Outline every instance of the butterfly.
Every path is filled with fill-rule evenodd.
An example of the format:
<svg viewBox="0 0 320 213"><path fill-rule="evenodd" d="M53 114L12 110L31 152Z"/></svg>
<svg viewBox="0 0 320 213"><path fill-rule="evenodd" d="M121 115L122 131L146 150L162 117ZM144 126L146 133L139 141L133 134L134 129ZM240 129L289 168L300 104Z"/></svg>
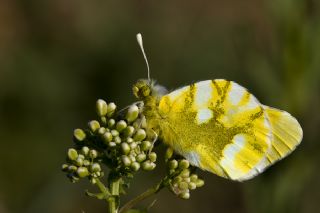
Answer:
<svg viewBox="0 0 320 213"><path fill-rule="evenodd" d="M301 142L303 134L302 128L297 120L287 112L261 104L248 90L235 82L222 79L216 79L197 82L165 94L163 87L156 85L149 80L139 80L133 87L134 95L143 102L143 114L146 119L148 129L155 131L161 140L179 154L188 160L190 164L225 178L238 181L248 180L263 172L268 167L290 154ZM141 39L140 46L145 57Z"/></svg>

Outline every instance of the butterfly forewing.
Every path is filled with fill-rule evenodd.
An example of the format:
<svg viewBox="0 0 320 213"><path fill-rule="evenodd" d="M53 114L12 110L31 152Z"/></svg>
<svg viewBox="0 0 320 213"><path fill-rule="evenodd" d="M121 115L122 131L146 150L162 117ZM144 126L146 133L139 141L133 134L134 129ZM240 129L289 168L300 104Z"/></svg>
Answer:
<svg viewBox="0 0 320 213"><path fill-rule="evenodd" d="M267 157L277 158L277 157L271 150L273 138L273 127L269 121L270 117L266 111L264 106L259 103L258 100L243 87L233 82L225 80L208 80L187 86L172 92L162 98L159 105L159 112L162 118L160 123L161 135L164 141L189 160L192 164L201 168L212 172L220 176L236 180L243 180L248 179L263 171L269 165L274 162L267 159ZM299 140L299 137L294 137L292 144ZM277 159L286 154L281 153ZM287 153L292 149L283 151ZM294 133L295 126L292 126Z"/></svg>

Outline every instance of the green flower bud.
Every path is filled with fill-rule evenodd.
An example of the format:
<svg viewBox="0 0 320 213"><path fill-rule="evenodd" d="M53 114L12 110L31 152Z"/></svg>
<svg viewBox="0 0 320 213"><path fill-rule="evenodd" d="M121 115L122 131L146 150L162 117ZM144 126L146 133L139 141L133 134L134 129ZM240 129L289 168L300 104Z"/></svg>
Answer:
<svg viewBox="0 0 320 213"><path fill-rule="evenodd" d="M202 187L204 185L204 181L201 179L197 179L196 183L195 181L196 187Z"/></svg>
<svg viewBox="0 0 320 213"><path fill-rule="evenodd" d="M187 169L190 165L189 161L188 161L184 159L180 161L179 164L179 168L182 169Z"/></svg>
<svg viewBox="0 0 320 213"><path fill-rule="evenodd" d="M130 106L127 112L126 117L126 118L128 122L132 122L138 118L139 112L139 108L135 105L131 105L133 106Z"/></svg>
<svg viewBox="0 0 320 213"><path fill-rule="evenodd" d="M199 177L195 174L191 174L193 175L190 175L190 181L192 182L196 182L198 178Z"/></svg>
<svg viewBox="0 0 320 213"><path fill-rule="evenodd" d="M108 104L108 112L111 112L116 110L116 106L115 103L112 102Z"/></svg>
<svg viewBox="0 0 320 213"><path fill-rule="evenodd" d="M80 166L82 166L83 165L83 161L85 161L80 157L78 157L75 161L75 165Z"/></svg>
<svg viewBox="0 0 320 213"><path fill-rule="evenodd" d="M115 147L116 147L117 144L114 142L110 142L109 141L108 146L112 148Z"/></svg>
<svg viewBox="0 0 320 213"><path fill-rule="evenodd" d="M182 181L178 183L178 187L182 190L184 190L188 189L189 186L187 182Z"/></svg>
<svg viewBox="0 0 320 213"><path fill-rule="evenodd" d="M85 156L81 154L80 155L79 153L78 158L80 158L84 160L85 158Z"/></svg>
<svg viewBox="0 0 320 213"><path fill-rule="evenodd" d="M186 177L185 179L184 177L184 181L188 183L190 182L190 177Z"/></svg>
<svg viewBox="0 0 320 213"><path fill-rule="evenodd" d="M117 122L116 126L116 130L119 132L123 131L127 126L127 123L123 120L121 120Z"/></svg>
<svg viewBox="0 0 320 213"><path fill-rule="evenodd" d="M151 152L148 156L151 162L155 162L157 158L157 154L155 152Z"/></svg>
<svg viewBox="0 0 320 213"><path fill-rule="evenodd" d="M115 136L117 137L114 137L114 141L116 144L120 144L122 140L121 139L119 136Z"/></svg>
<svg viewBox="0 0 320 213"><path fill-rule="evenodd" d="M127 143L132 143L134 140L130 137L127 138Z"/></svg>
<svg viewBox="0 0 320 213"><path fill-rule="evenodd" d="M136 142L134 142L130 143L131 150L132 149L134 149L138 146Z"/></svg>
<svg viewBox="0 0 320 213"><path fill-rule="evenodd" d="M166 160L170 159L173 155L174 152L172 148L169 147L169 149L168 147L165 153L165 160Z"/></svg>
<svg viewBox="0 0 320 213"><path fill-rule="evenodd" d="M85 167L80 167L77 169L77 173L80 178L83 178L89 175L89 172L87 168Z"/></svg>
<svg viewBox="0 0 320 213"><path fill-rule="evenodd" d="M110 128L114 127L115 123L115 120L113 119L109 119L108 124L109 129Z"/></svg>
<svg viewBox="0 0 320 213"><path fill-rule="evenodd" d="M78 154L76 150L72 148L71 148L69 149L68 150L68 154L67 154L69 159L72 160L76 160L78 156Z"/></svg>
<svg viewBox="0 0 320 213"><path fill-rule="evenodd" d="M93 159L94 159L98 156L98 152L95 150L90 150L89 153L89 157Z"/></svg>
<svg viewBox="0 0 320 213"><path fill-rule="evenodd" d="M188 192L184 192L180 194L179 193L179 197L183 199L189 199L190 197L190 193Z"/></svg>
<svg viewBox="0 0 320 213"><path fill-rule="evenodd" d="M133 138L135 141L141 141L145 139L146 138L146 134L145 130L141 129L138 129L136 133Z"/></svg>
<svg viewBox="0 0 320 213"><path fill-rule="evenodd" d="M100 117L101 123L104 125L108 124L107 123L107 121L106 117Z"/></svg>
<svg viewBox="0 0 320 213"><path fill-rule="evenodd" d="M73 165L71 165L68 167L68 171L71 172L71 173L76 171L77 169L77 167Z"/></svg>
<svg viewBox="0 0 320 213"><path fill-rule="evenodd" d="M106 111L108 111L107 115L109 116L107 117L111 117L116 109L116 105L112 102L110 103L109 103L107 108L108 110Z"/></svg>
<svg viewBox="0 0 320 213"><path fill-rule="evenodd" d="M77 141L81 141L85 140L86 136L85 132L81 129L75 129L74 132L74 137Z"/></svg>
<svg viewBox="0 0 320 213"><path fill-rule="evenodd" d="M142 128L141 127L141 121L142 123L141 119L139 119L135 120L132 124L132 126L136 129Z"/></svg>
<svg viewBox="0 0 320 213"><path fill-rule="evenodd" d="M191 191L192 190L196 189L197 186L196 185L194 182L190 182L188 183L188 187Z"/></svg>
<svg viewBox="0 0 320 213"><path fill-rule="evenodd" d="M106 115L108 111L108 106L106 102L104 100L100 99L98 100L97 100L96 104L96 108L97 114L101 117Z"/></svg>
<svg viewBox="0 0 320 213"><path fill-rule="evenodd" d="M88 154L90 150L87 146L83 146L85 147L82 147L81 152L84 156L88 155Z"/></svg>
<svg viewBox="0 0 320 213"><path fill-rule="evenodd" d="M98 134L103 135L106 131L107 130L103 127L100 127L98 130Z"/></svg>
<svg viewBox="0 0 320 213"><path fill-rule="evenodd" d="M149 171L153 170L156 166L156 164L152 162L148 161L146 161L142 163L142 166L143 170L148 171Z"/></svg>
<svg viewBox="0 0 320 213"><path fill-rule="evenodd" d="M121 144L121 149L123 154L127 155L130 151L131 150L129 145L127 145L129 144L124 142L122 143Z"/></svg>
<svg viewBox="0 0 320 213"><path fill-rule="evenodd" d="M142 163L142 169L147 171L151 171L152 170L151 163L148 161L146 161Z"/></svg>
<svg viewBox="0 0 320 213"><path fill-rule="evenodd" d="M178 183L173 183L171 188L172 192L173 190L175 194L176 193L177 195L176 191L178 187Z"/></svg>
<svg viewBox="0 0 320 213"><path fill-rule="evenodd" d="M176 176L175 178L174 176L173 183L180 183L183 179L183 178L179 176Z"/></svg>
<svg viewBox="0 0 320 213"><path fill-rule="evenodd" d="M100 125L98 121L94 120L93 120L89 122L88 125L90 129L92 132L96 132L100 127Z"/></svg>
<svg viewBox="0 0 320 213"><path fill-rule="evenodd" d="M121 158L121 160L124 166L127 167L131 165L131 161L129 157L125 155L122 155Z"/></svg>
<svg viewBox="0 0 320 213"><path fill-rule="evenodd" d="M142 151L146 151L150 149L152 145L150 141L142 141L141 146Z"/></svg>
<svg viewBox="0 0 320 213"><path fill-rule="evenodd" d="M136 160L135 156L133 155L129 155L129 157L131 161L131 162L135 162Z"/></svg>
<svg viewBox="0 0 320 213"><path fill-rule="evenodd" d="M113 137L119 136L119 132L116 130L111 130L111 133Z"/></svg>
<svg viewBox="0 0 320 213"><path fill-rule="evenodd" d="M134 171L138 171L140 168L140 164L137 162L133 162L131 165L131 169Z"/></svg>
<svg viewBox="0 0 320 213"><path fill-rule="evenodd" d="M142 153L141 153L139 154L138 154L136 158L137 162L144 162L142 161L146 160L146 154Z"/></svg>
<svg viewBox="0 0 320 213"><path fill-rule="evenodd" d="M100 164L96 163L93 163L90 168L91 171L94 172L100 172L101 171L101 167Z"/></svg>
<svg viewBox="0 0 320 213"><path fill-rule="evenodd" d="M180 176L184 178L188 178L190 175L190 173L189 169L184 169L180 174Z"/></svg>
<svg viewBox="0 0 320 213"><path fill-rule="evenodd" d="M89 166L90 165L90 161L88 160L84 160L83 163L84 166Z"/></svg>
<svg viewBox="0 0 320 213"><path fill-rule="evenodd" d="M176 169L178 166L178 161L174 159L174 160L169 161L168 165L169 169Z"/></svg>
<svg viewBox="0 0 320 213"><path fill-rule="evenodd" d="M63 172L64 170L64 172L68 171L68 169L69 165L67 164L63 164L61 168Z"/></svg>
<svg viewBox="0 0 320 213"><path fill-rule="evenodd" d="M123 134L128 137L131 137L133 135L134 131L135 130L133 126L128 126L123 130Z"/></svg>
<svg viewBox="0 0 320 213"><path fill-rule="evenodd" d="M105 144L107 144L112 141L113 138L111 133L109 132L105 132L102 137L103 140Z"/></svg>

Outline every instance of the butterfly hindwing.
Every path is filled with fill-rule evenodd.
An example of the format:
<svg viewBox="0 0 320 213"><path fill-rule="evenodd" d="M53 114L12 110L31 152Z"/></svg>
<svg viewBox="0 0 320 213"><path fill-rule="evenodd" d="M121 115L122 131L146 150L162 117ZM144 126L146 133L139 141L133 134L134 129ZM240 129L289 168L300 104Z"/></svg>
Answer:
<svg viewBox="0 0 320 213"><path fill-rule="evenodd" d="M209 80L199 82L174 91L162 97L159 106L159 112L162 118L160 124L161 136L166 143L171 146L179 153L185 157L194 165L214 173L220 176L236 180L244 180L249 179L260 173L269 165L274 162L269 160L272 156L275 160L275 154L271 150L271 144L273 140L273 130L278 128L273 122L268 121L274 119L273 114L243 87L234 82L225 80ZM296 145L299 137L293 134L294 139L289 141ZM292 130L288 134L292 135L295 131L295 126L291 124ZM288 136L282 134L280 130L279 138ZM285 124L278 127L285 128ZM284 153L290 153L287 149ZM280 158L287 154L281 154Z"/></svg>
<svg viewBox="0 0 320 213"><path fill-rule="evenodd" d="M302 129L300 125L296 119L288 113L284 111L267 106L263 106L263 107L268 115L269 120L271 125L273 136L272 144L271 148L267 154L267 158L270 163L273 163L285 157L293 151L300 143L302 139L303 134Z"/></svg>

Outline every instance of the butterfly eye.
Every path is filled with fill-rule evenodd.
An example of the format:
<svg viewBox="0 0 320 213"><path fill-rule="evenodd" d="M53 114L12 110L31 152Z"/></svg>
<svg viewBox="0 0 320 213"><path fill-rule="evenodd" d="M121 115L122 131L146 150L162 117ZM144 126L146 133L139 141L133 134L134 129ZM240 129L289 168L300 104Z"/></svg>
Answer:
<svg viewBox="0 0 320 213"><path fill-rule="evenodd" d="M144 97L151 95L150 94L150 88L147 86L146 86L142 88L142 92Z"/></svg>

